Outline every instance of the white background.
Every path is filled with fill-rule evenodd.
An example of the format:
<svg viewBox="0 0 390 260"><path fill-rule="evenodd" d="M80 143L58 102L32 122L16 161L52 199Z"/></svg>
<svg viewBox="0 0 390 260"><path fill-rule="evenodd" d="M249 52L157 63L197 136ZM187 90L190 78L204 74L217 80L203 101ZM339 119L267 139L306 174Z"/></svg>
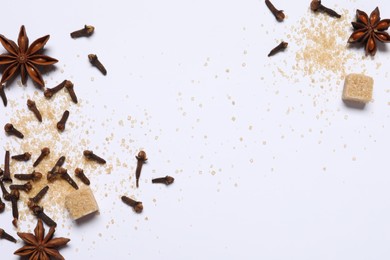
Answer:
<svg viewBox="0 0 390 260"><path fill-rule="evenodd" d="M315 85L309 86L310 75L296 82L275 74L278 62L295 62L295 52L301 47L290 40L287 51L269 59L268 51L291 32L291 26L299 26L299 19L313 15L308 9L310 1L273 1L276 6L285 10L287 17L283 23L277 23L262 1L205 0L73 1L8 1L2 8L0 33L16 41L21 24L25 25L30 41L46 34L52 35L46 46L46 54L58 59L57 69L43 75L49 87L67 78L74 82L81 103L79 107L80 118L90 118L85 125L92 130L86 138L116 165L110 174L100 174L93 181L92 187L99 202L100 214L79 226L65 216L55 234L71 238L69 245L59 251L68 259L213 259L355 259L390 259L390 248L389 105L390 99L387 72L390 60L389 47L381 48L374 59L361 59L370 75L375 78L374 100L362 110L346 107L341 100L342 82L327 92ZM326 6L347 10L351 22L357 8L369 13L378 5L381 9L382 18L390 18L390 4L386 1L326 1ZM139 190L133 189L135 158L138 149L145 149L150 159L144 167ZM35 91L30 79L25 89L15 82L6 91L9 100L25 103L21 96ZM134 196L144 202L144 212L139 216L119 201L122 194ZM81 28L85 24L95 25L96 31L92 38L73 40L68 36L71 31ZM0 239L1 259L13 259L12 254L23 243L13 244ZM95 52L109 71L105 77L89 64L86 56ZM170 187L152 185L150 178L168 175L175 177L175 183ZM1 107L0 126L11 120L18 106ZM8 211L0 215L0 226L15 236ZM131 152L121 150L120 142L122 138L128 139ZM364 56L362 48L345 50ZM127 122L129 116L137 121L132 128ZM313 98L305 90L315 95L318 106L313 106ZM4 134L0 139L5 150L6 138ZM116 160L128 164L119 167ZM29 225L30 230L36 224L33 220ZM77 115L70 119L77 124Z"/></svg>

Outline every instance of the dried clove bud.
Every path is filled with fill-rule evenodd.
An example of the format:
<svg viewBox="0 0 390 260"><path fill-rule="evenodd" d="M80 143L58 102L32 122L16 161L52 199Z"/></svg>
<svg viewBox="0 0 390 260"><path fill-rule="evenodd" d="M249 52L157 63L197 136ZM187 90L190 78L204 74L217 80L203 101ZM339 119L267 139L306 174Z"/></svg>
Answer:
<svg viewBox="0 0 390 260"><path fill-rule="evenodd" d="M78 102L78 100L74 90L74 85L71 81L67 80L65 84L65 88L66 88L73 102L77 104Z"/></svg>
<svg viewBox="0 0 390 260"><path fill-rule="evenodd" d="M20 190L24 191L28 193L32 188L32 186L30 182L28 182L24 184L14 184L9 186L9 187L11 191L12 194L12 191L16 190Z"/></svg>
<svg viewBox="0 0 390 260"><path fill-rule="evenodd" d="M35 101L33 101L29 99L28 98L27 103L28 109L33 112L35 116L38 120L40 122L42 122L42 118L41 114L36 105Z"/></svg>
<svg viewBox="0 0 390 260"><path fill-rule="evenodd" d="M68 119L69 115L69 111L67 110L65 110L63 114L61 119L60 120L57 124L57 129L62 132L63 131L65 130L65 126L66 122Z"/></svg>
<svg viewBox="0 0 390 260"><path fill-rule="evenodd" d="M333 10L324 6L321 4L321 0L312 0L311 5L310 3L311 10L315 12L317 11L321 11L326 13L330 16L332 17L341 18L341 15L336 12Z"/></svg>
<svg viewBox="0 0 390 260"><path fill-rule="evenodd" d="M38 192L33 198L29 198L28 207L31 208L36 204L38 204L40 201L48 191L49 190L49 186L46 185L43 189Z"/></svg>
<svg viewBox="0 0 390 260"><path fill-rule="evenodd" d="M44 96L47 98L50 98L55 94L65 87L66 80L63 81L58 85L52 88L46 88L44 92Z"/></svg>
<svg viewBox="0 0 390 260"><path fill-rule="evenodd" d="M0 187L2 191L3 197L6 201L11 201L11 195L7 190L4 185L3 180L0 180Z"/></svg>
<svg viewBox="0 0 390 260"><path fill-rule="evenodd" d="M281 43L271 50L269 54L268 53L268 57L272 56L281 51L287 48L288 44L287 42L282 41Z"/></svg>
<svg viewBox="0 0 390 260"><path fill-rule="evenodd" d="M12 180L10 176L10 152L8 151L5 152L4 169L2 181L4 182L8 182L12 183Z"/></svg>
<svg viewBox="0 0 390 260"><path fill-rule="evenodd" d="M41 149L41 153L34 163L33 166L34 167L38 166L41 161L48 155L50 154L50 149L47 147L43 147L45 148Z"/></svg>
<svg viewBox="0 0 390 260"><path fill-rule="evenodd" d="M89 54L88 56L90 63L94 66L104 75L108 74L107 73L107 72L104 66L103 65L98 59L97 55L93 54Z"/></svg>
<svg viewBox="0 0 390 260"><path fill-rule="evenodd" d="M16 239L4 231L4 229L0 228L0 239L5 239L11 242L12 242L16 243L17 241Z"/></svg>
<svg viewBox="0 0 390 260"><path fill-rule="evenodd" d="M139 179L140 177L143 164L147 161L147 157L145 152L144 151L140 151L136 157L137 161L136 176L136 186L138 189L139 185Z"/></svg>
<svg viewBox="0 0 390 260"><path fill-rule="evenodd" d="M32 213L44 222L44 223L50 227L55 227L57 226L56 222L49 217L45 214L43 208L37 205L33 205L31 208L31 210L34 212Z"/></svg>
<svg viewBox="0 0 390 260"><path fill-rule="evenodd" d="M30 160L31 156L31 153L27 152L25 152L25 153L17 155L12 156L11 158L17 161L26 161Z"/></svg>
<svg viewBox="0 0 390 260"><path fill-rule="evenodd" d="M59 167L58 173L60 177L68 182L71 186L77 190L79 189L78 185L76 183L70 176L67 172L67 170L61 167L60 169Z"/></svg>
<svg viewBox="0 0 390 260"><path fill-rule="evenodd" d="M126 196L122 196L121 198L123 202L133 208L133 210L137 213L141 213L143 211L143 207L142 202L136 201Z"/></svg>
<svg viewBox="0 0 390 260"><path fill-rule="evenodd" d="M284 10L279 10L275 8L273 4L268 0L265 0L265 3L274 16L275 16L276 20L280 22L284 20L285 16L284 12L282 11Z"/></svg>
<svg viewBox="0 0 390 260"><path fill-rule="evenodd" d="M0 96L2 100L5 107L7 106L7 99L4 89L5 88L4 85L0 85Z"/></svg>
<svg viewBox="0 0 390 260"><path fill-rule="evenodd" d="M55 173L64 163L66 158L65 156L61 156L57 161L53 167L49 172L50 173Z"/></svg>
<svg viewBox="0 0 390 260"><path fill-rule="evenodd" d="M12 190L11 192L11 196L10 198L12 206L12 213L14 220L13 218L12 224L16 227L17 227L17 223L19 216L18 207L17 203L19 199L20 195L19 190Z"/></svg>
<svg viewBox="0 0 390 260"><path fill-rule="evenodd" d="M75 170L75 176L79 178L85 185L90 185L90 181L86 176L83 171L83 169L77 168Z"/></svg>
<svg viewBox="0 0 390 260"><path fill-rule="evenodd" d="M81 29L70 33L70 35L72 38L87 37L91 36L93 33L95 28L94 27L94 26L89 25L85 25L84 28Z"/></svg>
<svg viewBox="0 0 390 260"><path fill-rule="evenodd" d="M100 164L104 164L107 162L104 159L94 154L93 151L89 150L84 150L83 154L86 158L88 160L94 161Z"/></svg>
<svg viewBox="0 0 390 260"><path fill-rule="evenodd" d="M14 174L14 177L19 180L31 180L35 182L36 181L40 180L42 177L42 173L34 171L30 174Z"/></svg>
<svg viewBox="0 0 390 260"><path fill-rule="evenodd" d="M174 182L174 178L172 177L167 175L167 176L159 178L152 179L152 183L162 183L168 185L172 184Z"/></svg>
<svg viewBox="0 0 390 260"><path fill-rule="evenodd" d="M4 127L5 132L9 135L13 135L21 139L25 138L23 137L25 136L10 123L7 123Z"/></svg>
<svg viewBox="0 0 390 260"><path fill-rule="evenodd" d="M5 204L1 199L0 197L0 213L2 213L3 212L5 208Z"/></svg>

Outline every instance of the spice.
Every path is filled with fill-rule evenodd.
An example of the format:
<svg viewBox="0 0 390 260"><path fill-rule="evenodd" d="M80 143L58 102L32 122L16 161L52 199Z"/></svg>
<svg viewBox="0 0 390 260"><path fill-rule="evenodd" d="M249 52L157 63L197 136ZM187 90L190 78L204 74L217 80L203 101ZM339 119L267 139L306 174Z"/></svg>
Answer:
<svg viewBox="0 0 390 260"><path fill-rule="evenodd" d="M30 174L14 174L14 178L18 179L19 180L28 180L37 181L41 179L42 178L42 174L39 172L34 171Z"/></svg>
<svg viewBox="0 0 390 260"><path fill-rule="evenodd" d="M133 208L133 210L137 213L141 213L143 211L143 207L142 202L136 201L126 196L122 196L121 199L123 202Z"/></svg>
<svg viewBox="0 0 390 260"><path fill-rule="evenodd" d="M93 54L89 54L88 56L90 63L94 66L104 75L108 74L107 73L107 72L104 66L103 65L98 59L97 55Z"/></svg>
<svg viewBox="0 0 390 260"><path fill-rule="evenodd" d="M282 41L281 43L271 50L269 54L268 53L268 57L272 56L281 51L287 48L288 44L287 42Z"/></svg>
<svg viewBox="0 0 390 260"><path fill-rule="evenodd" d="M0 85L0 96L2 100L5 107L7 106L7 99L4 89L5 88L4 85Z"/></svg>
<svg viewBox="0 0 390 260"><path fill-rule="evenodd" d="M43 189L38 192L33 198L29 198L28 207L31 208L32 208L33 205L38 204L43 197L48 192L49 188L50 187L46 185Z"/></svg>
<svg viewBox="0 0 390 260"><path fill-rule="evenodd" d="M377 44L376 40L386 43L390 42L390 35L384 31L388 29L390 25L390 19L385 19L381 20L380 16L380 12L377 6L372 12L369 18L366 13L360 10L356 10L356 22L352 22L352 24L354 31L348 40L348 43L361 43L365 44L365 49L366 55L370 54L372 56L376 55L377 48Z"/></svg>
<svg viewBox="0 0 390 260"><path fill-rule="evenodd" d="M68 119L69 115L69 111L67 110L65 110L63 114L61 119L60 120L57 124L57 126L56 124L58 130L62 132L63 131L65 130L65 126L66 122Z"/></svg>
<svg viewBox="0 0 390 260"><path fill-rule="evenodd" d="M28 109L33 112L36 117L40 123L41 121L42 123L42 118L41 114L36 105L35 101L33 101L29 99L28 98L27 103Z"/></svg>
<svg viewBox="0 0 390 260"><path fill-rule="evenodd" d="M2 179L0 179L0 186L2 191L3 197L6 201L11 201L11 195L7 190L5 187Z"/></svg>
<svg viewBox="0 0 390 260"><path fill-rule="evenodd" d="M11 242L12 242L16 243L17 241L16 239L4 231L4 229L0 228L0 239L5 239Z"/></svg>
<svg viewBox="0 0 390 260"><path fill-rule="evenodd" d="M83 153L84 157L88 160L94 161L100 164L104 164L107 162L104 159L94 154L93 151L89 150L85 150Z"/></svg>
<svg viewBox="0 0 390 260"><path fill-rule="evenodd" d="M38 166L41 161L48 155L50 154L50 149L47 147L43 147L45 148L41 149L41 153L34 163L33 166L34 167Z"/></svg>
<svg viewBox="0 0 390 260"><path fill-rule="evenodd" d="M4 169L2 181L5 182L11 182L12 184L12 180L10 176L10 152L7 150L5 153L4 165Z"/></svg>
<svg viewBox="0 0 390 260"><path fill-rule="evenodd" d="M0 213L2 213L3 212L5 208L5 204L1 199L0 197Z"/></svg>
<svg viewBox="0 0 390 260"><path fill-rule="evenodd" d="M19 46L13 41L8 39L2 35L0 35L0 41L3 46L9 53L0 55L0 60L7 60L6 67L3 73L0 84L4 83L11 79L20 72L22 84L25 85L27 80L28 74L36 84L37 83L40 87L44 87L45 83L40 72L37 68L37 64L40 67L54 64L59 61L46 55L38 54L44 47L50 36L48 35L42 37L33 42L30 46L28 46L29 42L26 32L25 27L21 26L18 39Z"/></svg>
<svg viewBox="0 0 390 260"><path fill-rule="evenodd" d="M84 184L89 185L90 185L90 181L86 176L83 171L83 169L77 168L75 170L75 176L79 178Z"/></svg>
<svg viewBox="0 0 390 260"><path fill-rule="evenodd" d="M68 182L71 186L77 190L79 189L78 185L76 183L70 176L67 172L67 170L61 167L60 169L59 167L58 173L60 177Z"/></svg>
<svg viewBox="0 0 390 260"><path fill-rule="evenodd" d="M4 127L5 132L9 135L13 135L21 139L25 138L23 137L25 136L10 123L7 123Z"/></svg>
<svg viewBox="0 0 390 260"><path fill-rule="evenodd" d="M27 192L29 192L32 188L32 186L30 182L28 182L24 184L14 184L9 186L9 187L11 191L14 190L21 190Z"/></svg>
<svg viewBox="0 0 390 260"><path fill-rule="evenodd" d="M65 88L66 88L73 102L77 104L78 102L78 100L74 90L74 85L71 81L67 80L65 84Z"/></svg>
<svg viewBox="0 0 390 260"><path fill-rule="evenodd" d="M136 174L136 186L138 189L139 185L139 179L140 177L143 164L147 161L147 157L145 152L144 151L140 151L136 157L137 161Z"/></svg>
<svg viewBox="0 0 390 260"><path fill-rule="evenodd" d="M310 8L311 6L311 10L315 12L320 11L327 13L328 15L332 17L341 18L341 15L340 15L336 12L333 10L326 7L321 4L321 0L313 0L311 3Z"/></svg>
<svg viewBox="0 0 390 260"><path fill-rule="evenodd" d="M174 182L174 178L172 177L167 175L167 176L159 178L152 179L152 183L162 183L168 185L172 184Z"/></svg>
<svg viewBox="0 0 390 260"><path fill-rule="evenodd" d="M31 153L27 152L25 152L25 153L17 155L13 155L11 158L17 161L26 161L30 160L31 156Z"/></svg>
<svg viewBox="0 0 390 260"><path fill-rule="evenodd" d="M285 16L284 12L282 11L284 10L279 10L275 8L273 4L268 0L265 0L265 3L274 16L275 16L276 20L280 22L284 20Z"/></svg>
<svg viewBox="0 0 390 260"><path fill-rule="evenodd" d="M49 173L53 173L59 170L57 169L62 166L64 163L66 158L65 156L61 156L57 161L53 167L49 172Z"/></svg>
<svg viewBox="0 0 390 260"><path fill-rule="evenodd" d="M46 88L44 91L44 95L46 98L50 98L55 94L64 88L67 80L62 81L61 83L56 86L52 88Z"/></svg>
<svg viewBox="0 0 390 260"><path fill-rule="evenodd" d="M10 198L12 207L12 214L14 219L13 219L12 223L16 228L17 226L17 222L19 218L18 204L17 203L20 197L20 194L18 190L13 190L12 189Z"/></svg>
<svg viewBox="0 0 390 260"><path fill-rule="evenodd" d="M29 233L24 233L18 232L17 235L27 244L13 253L17 255L34 259L32 256L35 256L41 260L48 260L52 257L56 259L64 259L57 249L58 247L65 246L71 239L61 237L57 238L53 238L55 231L55 227L53 226L50 227L48 234L47 233L45 237L45 230L43 225L42 220L38 219L38 222L33 234Z"/></svg>
<svg viewBox="0 0 390 260"><path fill-rule="evenodd" d="M81 29L70 33L70 35L72 38L87 37L91 36L93 33L95 28L94 27L94 26L89 25L85 25L84 28Z"/></svg>
<svg viewBox="0 0 390 260"><path fill-rule="evenodd" d="M34 205L30 207L30 208L35 216L37 216L37 218L42 220L44 223L50 227L56 227L57 225L55 221L50 218L50 217L45 214L43 208L37 205Z"/></svg>

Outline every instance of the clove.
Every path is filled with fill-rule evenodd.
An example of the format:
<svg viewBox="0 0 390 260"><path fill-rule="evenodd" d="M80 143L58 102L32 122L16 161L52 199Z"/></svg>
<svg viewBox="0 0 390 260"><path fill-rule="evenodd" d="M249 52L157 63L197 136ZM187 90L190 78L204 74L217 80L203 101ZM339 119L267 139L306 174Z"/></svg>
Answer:
<svg viewBox="0 0 390 260"><path fill-rule="evenodd" d="M100 164L104 164L107 162L104 159L94 154L93 151L89 150L84 150L83 154L86 158L88 160L94 161Z"/></svg>
<svg viewBox="0 0 390 260"><path fill-rule="evenodd" d="M60 177L68 182L71 186L77 190L79 189L78 185L76 183L70 176L67 172L67 170L61 167L60 169L59 167L58 173Z"/></svg>
<svg viewBox="0 0 390 260"><path fill-rule="evenodd" d="M139 185L139 179L140 177L143 164L147 161L147 157L145 152L144 151L140 151L136 157L137 161L136 174L136 186L138 189Z"/></svg>
<svg viewBox="0 0 390 260"><path fill-rule="evenodd" d="M11 158L17 161L26 161L30 160L31 156L31 153L27 152L25 152L25 153L17 155L13 155Z"/></svg>
<svg viewBox="0 0 390 260"><path fill-rule="evenodd" d="M281 51L287 48L288 44L287 42L282 41L281 43L271 50L269 54L268 53L268 57L272 56Z"/></svg>
<svg viewBox="0 0 390 260"><path fill-rule="evenodd" d="M20 195L19 190L12 190L11 192L11 196L10 198L12 206L12 213L14 220L13 218L12 224L16 227L17 227L17 223L19 216L18 207L17 203L19 199Z"/></svg>
<svg viewBox="0 0 390 260"><path fill-rule="evenodd" d="M94 66L104 75L108 74L107 73L107 72L104 66L103 65L98 59L97 55L93 54L89 54L88 56L90 63Z"/></svg>
<svg viewBox="0 0 390 260"><path fill-rule="evenodd" d="M0 96L2 100L5 107L7 106L7 99L4 89L5 88L4 85L0 85Z"/></svg>
<svg viewBox="0 0 390 260"><path fill-rule="evenodd" d="M24 191L28 193L32 188L32 186L30 182L28 182L24 184L14 184L9 186L9 187L11 191L11 194L13 190L20 190Z"/></svg>
<svg viewBox="0 0 390 260"><path fill-rule="evenodd" d="M34 167L38 166L41 161L48 155L50 154L50 149L47 147L43 147L45 148L41 149L41 153L34 163L33 166Z"/></svg>
<svg viewBox="0 0 390 260"><path fill-rule="evenodd" d="M66 88L73 102L77 104L78 102L78 100L74 90L74 85L71 81L67 80L65 84L65 88Z"/></svg>
<svg viewBox="0 0 390 260"><path fill-rule="evenodd" d="M70 33L71 38L88 37L92 35L94 31L94 26L89 25L85 25L84 28L81 29Z"/></svg>
<svg viewBox="0 0 390 260"><path fill-rule="evenodd" d="M65 87L65 84L67 80L62 81L60 84L59 84L56 86L52 88L46 88L44 92L44 96L47 98L50 98L55 94Z"/></svg>
<svg viewBox="0 0 390 260"><path fill-rule="evenodd" d="M75 176L79 178L85 185L90 185L90 181L85 174L84 175L83 169L77 168L75 170Z"/></svg>
<svg viewBox="0 0 390 260"><path fill-rule="evenodd" d="M49 172L50 173L55 173L64 163L66 158L65 156L61 156L57 161L53 167Z"/></svg>
<svg viewBox="0 0 390 260"><path fill-rule="evenodd" d="M0 239L5 239L11 242L12 242L16 243L17 241L14 237L5 232L4 229L0 228Z"/></svg>
<svg viewBox="0 0 390 260"><path fill-rule="evenodd" d="M5 209L5 204L1 199L0 197L0 213L2 213Z"/></svg>
<svg viewBox="0 0 390 260"><path fill-rule="evenodd" d="M123 202L133 208L133 210L137 213L141 213L143 211L143 207L142 202L136 201L126 196L122 196L121 198Z"/></svg>
<svg viewBox="0 0 390 260"><path fill-rule="evenodd" d="M312 0L311 5L310 3L311 10L315 12L320 11L327 13L328 15L332 17L341 18L341 15L336 12L333 10L324 6L321 4L321 0Z"/></svg>
<svg viewBox="0 0 390 260"><path fill-rule="evenodd" d="M8 182L12 183L12 180L10 176L10 153L8 150L5 152L4 169L2 181L4 182Z"/></svg>
<svg viewBox="0 0 390 260"><path fill-rule="evenodd" d="M33 198L29 198L28 207L31 208L36 204L38 204L40 201L48 191L49 190L49 186L46 185L43 189L38 192Z"/></svg>
<svg viewBox="0 0 390 260"><path fill-rule="evenodd" d="M28 174L14 174L14 178L19 179L17 180L22 180L26 181L27 180L31 180L35 182L36 181L40 180L42 177L42 173L34 171L32 173Z"/></svg>
<svg viewBox="0 0 390 260"><path fill-rule="evenodd" d="M28 109L33 112L35 116L38 120L40 122L42 122L42 116L36 105L35 101L33 101L29 99L28 98L27 103Z"/></svg>
<svg viewBox="0 0 390 260"><path fill-rule="evenodd" d="M168 185L172 184L174 182L174 178L170 176L166 175L168 176L158 178L152 179L152 183L162 183Z"/></svg>
<svg viewBox="0 0 390 260"><path fill-rule="evenodd" d="M275 8L275 7L269 0L265 0L265 3L274 16L275 16L276 20L280 22L284 20L285 16L284 12L282 11L284 10L279 10Z"/></svg>
<svg viewBox="0 0 390 260"><path fill-rule="evenodd" d="M44 223L50 227L55 227L57 226L56 222L49 217L44 213L44 209L41 207L37 205L33 205L31 208L33 214L43 221Z"/></svg>
<svg viewBox="0 0 390 260"><path fill-rule="evenodd" d="M11 195L7 190L4 185L3 180L0 180L0 188L1 188L4 200L9 201L11 201Z"/></svg>
<svg viewBox="0 0 390 260"><path fill-rule="evenodd" d="M65 130L65 126L66 122L68 119L69 115L69 111L67 110L65 110L63 114L61 119L60 120L57 124L57 129L62 132L63 131Z"/></svg>
<svg viewBox="0 0 390 260"><path fill-rule="evenodd" d="M5 132L9 135L13 135L21 139L25 138L23 137L25 136L10 123L7 123L4 127Z"/></svg>

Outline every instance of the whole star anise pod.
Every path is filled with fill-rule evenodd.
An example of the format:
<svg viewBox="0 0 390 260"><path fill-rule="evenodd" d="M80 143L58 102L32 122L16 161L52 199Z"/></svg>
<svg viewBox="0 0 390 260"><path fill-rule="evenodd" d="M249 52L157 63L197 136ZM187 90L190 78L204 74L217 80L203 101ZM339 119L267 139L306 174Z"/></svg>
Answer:
<svg viewBox="0 0 390 260"><path fill-rule="evenodd" d="M30 260L34 259L45 260L49 260L50 258L59 259L65 259L59 252L56 248L62 246L66 245L71 239L61 237L59 238L52 238L55 231L55 227L50 227L49 232L45 235L45 230L41 219L38 219L38 222L33 234L29 233L22 233L18 232L17 235L27 244L21 248L14 252L14 254L25 257L29 257Z"/></svg>
<svg viewBox="0 0 390 260"><path fill-rule="evenodd" d="M377 6L374 11L370 14L370 17L364 12L360 10L356 10L356 22L352 22L352 24L354 31L348 40L348 43L364 43L366 55L369 54L373 57L376 53L377 49L377 40L386 43L390 42L390 35L384 31L388 29L390 25L390 19L385 19L381 20L380 16L380 12Z"/></svg>
<svg viewBox="0 0 390 260"><path fill-rule="evenodd" d="M29 46L29 40L26 33L25 27L21 26L18 38L18 45L13 41L8 39L4 36L0 34L0 41L4 48L7 50L9 54L4 54L0 55L0 65L5 65L6 67L3 73L0 84L3 84L12 78L20 72L21 76L22 84L25 85L27 80L27 74L31 77L33 81L37 83L40 87L44 87L44 82L41 74L36 65L43 66L51 65L59 61L46 55L38 54L44 47L50 36L48 35L42 37L36 40Z"/></svg>

